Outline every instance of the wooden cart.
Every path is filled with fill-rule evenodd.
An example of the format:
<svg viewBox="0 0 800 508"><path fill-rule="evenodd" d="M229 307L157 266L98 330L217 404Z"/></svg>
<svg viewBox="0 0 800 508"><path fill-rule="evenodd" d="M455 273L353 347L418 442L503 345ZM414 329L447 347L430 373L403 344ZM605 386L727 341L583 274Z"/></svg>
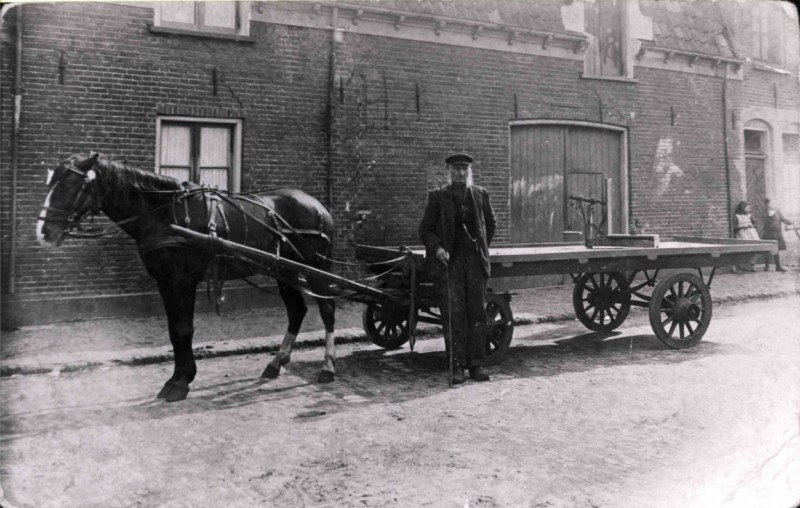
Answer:
<svg viewBox="0 0 800 508"><path fill-rule="evenodd" d="M775 241L761 241L679 237L660 243L657 237L611 235L594 239L590 243L569 243L496 246L490 249L493 278L501 278L561 274L571 274L574 284L573 305L577 318L590 330L606 332L616 329L625 321L631 306L648 307L651 326L658 339L671 348L686 348L698 344L709 326L712 314L712 304L709 289L717 267L750 263L755 255L772 255L778 251ZM368 337L376 344L385 348L398 348L410 340L412 348L417 322L442 324L434 282L425 268L424 248L356 246L356 257L379 275L372 285L349 279L251 247L172 225L173 232L196 242L200 248L210 248L230 256L238 256L263 266L266 272L275 269L294 271L305 276L312 275L327 280L335 292L350 300L364 303L363 324ZM512 340L514 324L509 293L488 292L486 296L488 320L486 362L490 364L501 360ZM685 269L658 280L659 272L668 269Z"/></svg>
<svg viewBox="0 0 800 508"><path fill-rule="evenodd" d="M502 245L490 249L493 278L523 277L541 275L570 274L574 283L572 302L577 318L590 330L608 332L623 324L632 306L648 307L651 326L658 339L671 348L686 348L698 344L709 326L712 314L712 302L709 290L717 267L751 263L752 256L776 253L776 242L709 238L679 237L660 242L657 237L611 235L597 240L591 246L581 243ZM388 348L399 347L412 336L417 322L441 323L434 292L433 282L424 269L424 248L404 248L357 245L356 258L369 263L394 258L403 249L411 253L413 258L393 272L382 277L381 289L404 299L403 306L365 298L364 327L373 343ZM487 357L490 363L500 360L510 345L514 325L509 293L487 293L487 312L492 328L487 346ZM659 280L659 274L667 270L668 274Z"/></svg>

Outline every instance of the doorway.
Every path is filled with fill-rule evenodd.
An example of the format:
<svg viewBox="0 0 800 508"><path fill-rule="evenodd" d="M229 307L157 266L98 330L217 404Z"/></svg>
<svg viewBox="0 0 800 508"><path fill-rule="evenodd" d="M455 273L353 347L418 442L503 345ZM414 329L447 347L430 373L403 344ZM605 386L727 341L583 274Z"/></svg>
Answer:
<svg viewBox="0 0 800 508"><path fill-rule="evenodd" d="M751 207L751 215L760 237L763 237L763 226L766 209L764 201L767 196L766 190L767 140L767 131L746 129L744 133L745 143L745 166L746 188L746 199Z"/></svg>

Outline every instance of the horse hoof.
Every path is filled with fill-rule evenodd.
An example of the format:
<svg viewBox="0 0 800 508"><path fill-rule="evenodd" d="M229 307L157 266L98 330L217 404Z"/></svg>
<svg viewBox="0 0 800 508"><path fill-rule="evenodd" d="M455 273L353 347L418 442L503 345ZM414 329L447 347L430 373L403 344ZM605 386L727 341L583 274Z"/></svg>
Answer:
<svg viewBox="0 0 800 508"><path fill-rule="evenodd" d="M174 384L168 394L166 395L165 400L168 402L174 402L186 399L189 391L189 386L181 386L177 384Z"/></svg>
<svg viewBox="0 0 800 508"><path fill-rule="evenodd" d="M334 377L335 377L333 372L325 370L322 370L319 375L318 378L318 382L321 383L329 383L334 381Z"/></svg>
<svg viewBox="0 0 800 508"><path fill-rule="evenodd" d="M165 383L165 384L162 388L157 395L157 399L165 399L171 390L174 383L170 380Z"/></svg>
<svg viewBox="0 0 800 508"><path fill-rule="evenodd" d="M280 367L276 368L270 363L265 369L261 375L262 378L274 379L279 377L280 371Z"/></svg>

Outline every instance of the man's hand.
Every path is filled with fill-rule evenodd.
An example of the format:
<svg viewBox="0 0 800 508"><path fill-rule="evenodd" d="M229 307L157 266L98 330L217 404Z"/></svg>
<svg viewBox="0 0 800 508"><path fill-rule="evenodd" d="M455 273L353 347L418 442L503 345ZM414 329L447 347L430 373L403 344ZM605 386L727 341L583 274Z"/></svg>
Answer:
<svg viewBox="0 0 800 508"><path fill-rule="evenodd" d="M447 252L442 246L438 246L436 250L436 258L445 266L449 265L448 264L449 259L449 255Z"/></svg>

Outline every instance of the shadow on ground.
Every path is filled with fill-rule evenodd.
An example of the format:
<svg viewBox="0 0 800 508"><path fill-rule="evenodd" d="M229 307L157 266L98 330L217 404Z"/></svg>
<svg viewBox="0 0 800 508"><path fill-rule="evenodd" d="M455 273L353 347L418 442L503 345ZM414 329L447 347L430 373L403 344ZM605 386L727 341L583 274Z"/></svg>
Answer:
<svg viewBox="0 0 800 508"><path fill-rule="evenodd" d="M318 418L373 404L396 403L428 397L448 391L444 350L430 350L439 345L432 342L422 351L414 352L404 349L389 351L365 345L338 359L336 382L329 384L316 384L322 360L293 360L278 379L270 380L257 377L261 372L244 373L243 368L251 369L254 356L214 360L230 362L229 376L238 376L221 382L204 382L202 374L204 361L199 363L200 375L195 382L187 400L170 404L154 398L163 381L153 382L151 387L135 386L135 392L142 393L151 388L152 395L145 397L119 398L106 402L58 406L22 414L6 411L0 420L3 442L57 430L120 422L168 419L182 415L220 411L257 404L273 404L277 411L293 411L302 422L304 417ZM547 377L634 365L669 365L728 353L727 346L705 341L692 348L684 350L668 349L652 335L619 336L619 332L588 333L568 338L557 339L545 344L524 341L510 348L504 362L488 369L495 382L509 379ZM453 389L468 390L476 385L471 381ZM269 357L258 355L266 366ZM536 336L540 340L546 337L546 333Z"/></svg>

